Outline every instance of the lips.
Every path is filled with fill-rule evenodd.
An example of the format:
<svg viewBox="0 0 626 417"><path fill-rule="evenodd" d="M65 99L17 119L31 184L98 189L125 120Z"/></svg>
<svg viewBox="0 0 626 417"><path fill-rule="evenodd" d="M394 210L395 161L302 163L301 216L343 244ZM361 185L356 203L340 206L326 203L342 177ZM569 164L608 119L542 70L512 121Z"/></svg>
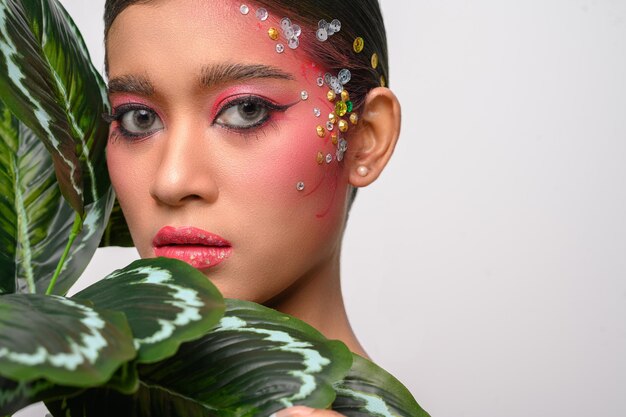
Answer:
<svg viewBox="0 0 626 417"><path fill-rule="evenodd" d="M232 253L232 247L230 242L215 234L193 227L179 227L165 226L158 231L153 240L153 245L155 256L173 258L181 260L198 269L203 269L215 267L229 257Z"/></svg>

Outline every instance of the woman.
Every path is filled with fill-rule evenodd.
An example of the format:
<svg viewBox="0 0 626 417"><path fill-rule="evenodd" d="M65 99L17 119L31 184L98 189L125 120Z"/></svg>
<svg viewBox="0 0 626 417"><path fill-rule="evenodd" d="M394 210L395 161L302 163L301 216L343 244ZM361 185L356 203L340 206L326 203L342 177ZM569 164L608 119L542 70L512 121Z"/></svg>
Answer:
<svg viewBox="0 0 626 417"><path fill-rule="evenodd" d="M108 0L105 7L106 64L112 113L107 158L111 179L138 251L142 257L166 256L182 259L204 272L226 297L245 299L261 303L304 320L330 338L342 340L354 352L367 355L350 327L341 296L339 258L344 227L356 189L372 184L390 159L400 131L400 105L392 92L386 88L387 72L385 32L377 0L353 2L260 0L252 2L180 0ZM281 416L335 413L298 408L281 411Z"/></svg>

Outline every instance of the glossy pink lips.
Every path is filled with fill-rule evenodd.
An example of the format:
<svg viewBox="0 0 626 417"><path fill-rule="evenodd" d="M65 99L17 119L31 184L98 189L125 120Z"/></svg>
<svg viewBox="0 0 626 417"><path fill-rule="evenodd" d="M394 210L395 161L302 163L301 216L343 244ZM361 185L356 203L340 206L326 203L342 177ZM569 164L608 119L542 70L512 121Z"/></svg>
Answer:
<svg viewBox="0 0 626 417"><path fill-rule="evenodd" d="M177 228L169 226L165 226L159 230L153 240L153 245L155 256L173 258L186 262L196 268L201 269L213 267L219 264L231 255L232 251L231 244L227 241L219 236L195 227L181 227Z"/></svg>

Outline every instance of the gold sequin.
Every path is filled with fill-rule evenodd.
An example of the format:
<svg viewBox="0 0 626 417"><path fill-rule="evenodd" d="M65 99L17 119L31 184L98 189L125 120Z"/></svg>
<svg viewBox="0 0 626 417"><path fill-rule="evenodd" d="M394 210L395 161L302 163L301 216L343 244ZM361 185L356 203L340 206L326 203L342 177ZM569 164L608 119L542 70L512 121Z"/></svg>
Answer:
<svg viewBox="0 0 626 417"><path fill-rule="evenodd" d="M346 103L342 101L338 101L336 104L335 108L335 112L337 116L342 117L347 113L347 107Z"/></svg>
<svg viewBox="0 0 626 417"><path fill-rule="evenodd" d="M331 136L331 140L333 144L333 145L337 145L338 143L338 135L335 133L334 132Z"/></svg>
<svg viewBox="0 0 626 417"><path fill-rule="evenodd" d="M358 122L359 118L357 114L356 113L352 113L350 116L350 120L353 125L356 125Z"/></svg>
<svg viewBox="0 0 626 417"><path fill-rule="evenodd" d="M279 36L279 32L276 28L272 27L268 29L268 34L271 40L278 40Z"/></svg>
<svg viewBox="0 0 626 417"><path fill-rule="evenodd" d="M344 132L348 131L349 126L347 121L342 119L338 122L338 126L340 131L346 133Z"/></svg>
<svg viewBox="0 0 626 417"><path fill-rule="evenodd" d="M382 87L386 87L386 81L384 75L381 75L380 78L380 86Z"/></svg>
<svg viewBox="0 0 626 417"><path fill-rule="evenodd" d="M353 44L353 48L354 52L359 53L360 53L363 51L364 47L364 41L362 37L358 37L354 40Z"/></svg>
<svg viewBox="0 0 626 417"><path fill-rule="evenodd" d="M374 53L371 57L371 65L373 69L377 69L379 63L379 59L377 53Z"/></svg>
<svg viewBox="0 0 626 417"><path fill-rule="evenodd" d="M317 157L317 163L320 165L322 165L324 161L324 156L322 152L318 152Z"/></svg>
<svg viewBox="0 0 626 417"><path fill-rule="evenodd" d="M316 129L317 133L317 135L321 138L325 137L326 132L324 128L320 125L318 125Z"/></svg>
<svg viewBox="0 0 626 417"><path fill-rule="evenodd" d="M350 100L350 96L347 90L343 90L341 94L341 97L342 101L346 102Z"/></svg>
<svg viewBox="0 0 626 417"><path fill-rule="evenodd" d="M329 120L332 124L336 124L338 119L337 120L337 115L334 113L330 113L329 116Z"/></svg>
<svg viewBox="0 0 626 417"><path fill-rule="evenodd" d="M336 94L333 90L329 90L327 94L327 98L329 100L327 101L334 102L336 98Z"/></svg>

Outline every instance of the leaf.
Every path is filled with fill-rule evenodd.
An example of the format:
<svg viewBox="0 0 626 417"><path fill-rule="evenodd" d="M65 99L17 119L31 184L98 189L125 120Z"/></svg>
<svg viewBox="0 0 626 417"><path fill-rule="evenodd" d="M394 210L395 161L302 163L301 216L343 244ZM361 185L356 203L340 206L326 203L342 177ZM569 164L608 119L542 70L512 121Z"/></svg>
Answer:
<svg viewBox="0 0 626 417"><path fill-rule="evenodd" d="M69 202L72 208L82 215L84 206L101 199L108 191L110 183L106 170L104 150L108 129L101 116L108 108L104 83L91 64L87 50L77 28L57 0L20 1L16 0L1 0L0 5L0 98L15 115L33 131L51 153L57 179L62 193Z"/></svg>
<svg viewBox="0 0 626 417"><path fill-rule="evenodd" d="M17 382L4 378L0 377L0 415L9 415L18 411L35 402L55 400L80 393L84 389L82 388L59 386L51 382L41 379L29 382Z"/></svg>
<svg viewBox="0 0 626 417"><path fill-rule="evenodd" d="M337 393L337 397L332 406L333 410L348 417L429 417L429 414L420 407L411 394L395 377L373 363L355 354L352 368L344 380L336 383L334 387Z"/></svg>
<svg viewBox="0 0 626 417"><path fill-rule="evenodd" d="M51 157L43 144L34 133L9 112L0 100L0 294L18 292L45 293L67 243L74 219L74 211L64 199L56 182ZM82 231L77 238L63 267L61 276L55 288L57 294L64 294L79 277L95 251L106 224L106 218L114 200L114 192L110 189L100 199L86 207L86 216Z"/></svg>
<svg viewBox="0 0 626 417"><path fill-rule="evenodd" d="M24 395L34 395L21 400L2 391L2 398L11 403L23 403L28 400L37 401L40 390L48 390L54 388L46 385L42 388L37 380L72 387L87 387L100 385L108 381L116 370L123 364L134 358L136 354L128 325L122 313L98 311L80 302L57 296L47 296L36 294L12 294L0 296L0 376L17 382ZM4 409L7 404L0 404L0 408Z"/></svg>
<svg viewBox="0 0 626 417"><path fill-rule="evenodd" d="M110 390L90 390L66 401L48 404L50 409L60 416L124 416L140 417L153 415L208 417L214 416L237 417L269 415L292 404L306 405L317 408L328 408L336 396L331 386L346 374L353 358L346 346L339 341L329 341L313 328L294 318L250 302L227 299L227 310L218 327L198 340L183 344L176 355L162 362L139 366L140 388L133 396L123 396Z"/></svg>
<svg viewBox="0 0 626 417"><path fill-rule="evenodd" d="M118 201L116 201L111 212L108 223L99 246L100 247L116 246L123 247L133 247L134 243L132 240L128 226Z"/></svg>
<svg viewBox="0 0 626 417"><path fill-rule="evenodd" d="M205 334L218 323L224 312L224 303L223 298L215 286L198 270L180 260L164 258L137 260L125 268L116 271L71 298L88 301L94 304L96 308L124 312L132 329L135 344L138 350L137 363L150 363L162 360L174 354L178 349L181 343L196 339Z"/></svg>

